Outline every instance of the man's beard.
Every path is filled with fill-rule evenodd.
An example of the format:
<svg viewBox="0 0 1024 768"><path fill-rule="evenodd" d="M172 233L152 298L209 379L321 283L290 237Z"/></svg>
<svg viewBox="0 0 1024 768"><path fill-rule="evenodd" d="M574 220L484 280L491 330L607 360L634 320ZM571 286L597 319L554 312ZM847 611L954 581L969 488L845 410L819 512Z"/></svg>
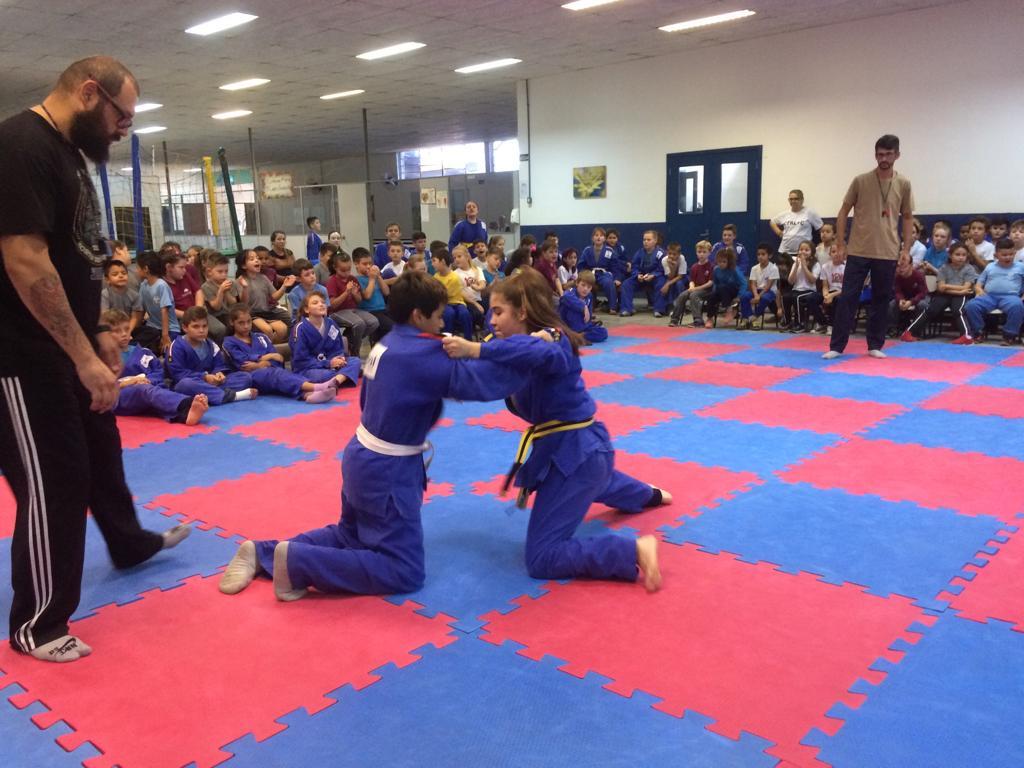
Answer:
<svg viewBox="0 0 1024 768"><path fill-rule="evenodd" d="M72 144L80 150L91 160L97 164L105 164L109 158L109 149L112 142L110 134L106 132L103 111L104 104L100 102L92 110L78 112L73 116L70 128L70 139Z"/></svg>

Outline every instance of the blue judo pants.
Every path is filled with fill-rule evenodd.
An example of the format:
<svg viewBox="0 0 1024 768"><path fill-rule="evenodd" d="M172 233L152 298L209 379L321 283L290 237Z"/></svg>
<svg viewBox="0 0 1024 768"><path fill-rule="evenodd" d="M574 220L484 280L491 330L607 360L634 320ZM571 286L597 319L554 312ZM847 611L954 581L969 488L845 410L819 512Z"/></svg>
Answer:
<svg viewBox="0 0 1024 768"><path fill-rule="evenodd" d="M614 469L614 451L604 451L587 460L585 470L566 477L554 463L536 491L526 539L526 564L530 576L535 578L558 579L580 576L601 579L635 581L638 575L635 539L612 534L574 539L574 534L592 504L598 502L625 512L640 512L652 496L652 487Z"/></svg>
<svg viewBox="0 0 1024 768"><path fill-rule="evenodd" d="M443 312L444 330L449 333L460 335L469 340L473 340L473 318L466 304L447 304Z"/></svg>
<svg viewBox="0 0 1024 768"><path fill-rule="evenodd" d="M649 306L656 312L667 313L668 301L668 296L660 291L666 280L664 274L657 274L653 281L640 282L637 275L633 275L623 282L622 291L621 311L633 313L634 309L633 301L634 296L638 290L646 295Z"/></svg>
<svg viewBox="0 0 1024 768"><path fill-rule="evenodd" d="M587 342L592 343L600 343L608 340L608 331L604 326L595 324L591 322L587 324L581 332Z"/></svg>
<svg viewBox="0 0 1024 768"><path fill-rule="evenodd" d="M187 414L187 408L183 409L182 403L186 401L191 404L191 396L172 391L160 386L143 384L122 388L119 392L117 402L113 410L114 414L120 416L143 415L155 414L169 421L175 420Z"/></svg>
<svg viewBox="0 0 1024 768"><path fill-rule="evenodd" d="M775 307L776 301L776 295L774 291L770 289L761 292L756 308L752 307L753 294L748 290L744 291L740 296L741 317L748 318L755 314L759 317L763 315L767 310Z"/></svg>
<svg viewBox="0 0 1024 768"><path fill-rule="evenodd" d="M293 374L299 376L302 380L314 383L323 383L339 375L345 376L349 381L344 386L353 385L357 382L361 368L361 361L356 355L346 356L346 364L337 369L323 368L309 368L299 371L292 371Z"/></svg>
<svg viewBox="0 0 1024 768"><path fill-rule="evenodd" d="M617 312L619 304L618 295L618 288L615 284L614 274L605 270L599 272L595 272L595 279L601 293L607 299L610 312Z"/></svg>
<svg viewBox="0 0 1024 768"><path fill-rule="evenodd" d="M222 385L212 385L201 379L184 378L174 385L174 391L186 395L192 395L205 394L211 406L216 406L233 401L235 393L253 386L250 374L239 371L226 374L226 379ZM230 397L228 391L232 392Z"/></svg>
<svg viewBox="0 0 1024 768"><path fill-rule="evenodd" d="M1024 316L1024 304L1019 296L1012 294L984 294L969 301L964 308L973 334L977 337L984 329L984 316L997 308L1004 313L1006 318L1002 331L1005 337L1012 338L1019 334Z"/></svg>
<svg viewBox="0 0 1024 768"><path fill-rule="evenodd" d="M300 397L302 390L302 385L307 381L303 377L281 368L273 366L257 369L251 372L252 384L258 389L261 394L274 394L294 398Z"/></svg>
<svg viewBox="0 0 1024 768"><path fill-rule="evenodd" d="M342 464L343 477L349 478L342 490L342 513L339 523L306 532L291 539L288 550L288 576L294 588L314 588L324 593L382 594L412 592L422 587L425 577L423 537L420 513L425 485L425 473L421 456L388 457L373 453L353 439L345 449ZM278 541L255 541L260 566L269 574L273 574L273 553Z"/></svg>

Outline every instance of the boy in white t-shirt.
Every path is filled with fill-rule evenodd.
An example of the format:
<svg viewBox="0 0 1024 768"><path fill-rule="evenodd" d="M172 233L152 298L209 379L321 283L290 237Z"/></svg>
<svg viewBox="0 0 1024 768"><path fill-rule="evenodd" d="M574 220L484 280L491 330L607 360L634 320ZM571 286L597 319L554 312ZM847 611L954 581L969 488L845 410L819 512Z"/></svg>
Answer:
<svg viewBox="0 0 1024 768"><path fill-rule="evenodd" d="M775 306L776 297L775 288L779 279L779 271L777 265L770 262L771 248L766 244L759 244L757 248L757 262L751 270L748 281L748 290L740 295L741 316L745 322L740 324L740 328L752 329L753 325L752 314L762 318L767 309Z"/></svg>
<svg viewBox="0 0 1024 768"><path fill-rule="evenodd" d="M984 268L995 259L995 244L984 239L988 229L988 219L982 216L971 217L968 227L968 236L965 241L968 248L971 261L980 273Z"/></svg>
<svg viewBox="0 0 1024 768"><path fill-rule="evenodd" d="M388 254L389 262L381 271L381 277L388 286L394 284L402 274L406 265L404 260L405 256L405 248L403 244L400 240L396 240L388 242Z"/></svg>
<svg viewBox="0 0 1024 768"><path fill-rule="evenodd" d="M829 251L829 262L820 266L819 278L821 282L822 298L822 309L827 318L828 332L830 333L833 322L838 299L841 293L845 266L845 258L841 255L837 244L833 243Z"/></svg>
<svg viewBox="0 0 1024 768"><path fill-rule="evenodd" d="M1009 236L1013 243L1016 250L1015 258L1015 262L1024 263L1024 219L1019 219L1012 222L1010 226Z"/></svg>

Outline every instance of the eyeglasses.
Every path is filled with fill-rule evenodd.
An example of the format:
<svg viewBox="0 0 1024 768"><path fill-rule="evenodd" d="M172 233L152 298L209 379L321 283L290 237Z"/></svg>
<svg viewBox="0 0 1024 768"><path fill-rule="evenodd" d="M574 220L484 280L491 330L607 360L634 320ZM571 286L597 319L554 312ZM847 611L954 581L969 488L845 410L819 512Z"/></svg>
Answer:
<svg viewBox="0 0 1024 768"><path fill-rule="evenodd" d="M131 127L133 123L134 115L123 109L105 89L98 81L90 77L89 79L95 84L99 92L115 110L119 118L116 124L120 128L127 128Z"/></svg>

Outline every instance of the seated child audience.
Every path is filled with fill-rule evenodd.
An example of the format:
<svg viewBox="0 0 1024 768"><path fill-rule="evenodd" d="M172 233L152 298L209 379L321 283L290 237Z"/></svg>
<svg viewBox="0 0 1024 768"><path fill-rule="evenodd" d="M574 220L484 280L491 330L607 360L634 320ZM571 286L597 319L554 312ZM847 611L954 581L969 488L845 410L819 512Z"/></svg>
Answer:
<svg viewBox="0 0 1024 768"><path fill-rule="evenodd" d="M234 281L228 277L229 258L217 251L209 250L203 252L202 262L205 279L199 290L210 321L210 334L216 342L222 339L223 333L219 340L215 334L214 318L220 324L216 328L218 333L221 326L227 334L227 319L229 310L238 300L238 292Z"/></svg>
<svg viewBox="0 0 1024 768"><path fill-rule="evenodd" d="M382 270L390 261L389 254L390 243L394 241L402 241L400 225L395 222L391 222L386 225L384 242L377 244L374 249L372 260L373 265ZM403 257L408 255L403 246ZM352 257L355 258L355 252Z"/></svg>
<svg viewBox="0 0 1024 768"><path fill-rule="evenodd" d="M328 402L334 399L341 382L335 377L326 381L313 382L294 372L284 369L284 358L266 335L252 329L252 318L246 305L237 305L232 308L229 317L231 335L227 336L224 342L224 354L231 370L244 372L251 376L252 382L261 394L275 394L297 399L313 404ZM309 273L313 274L312 265L305 259L297 259L293 266L293 271L300 262L307 264Z"/></svg>
<svg viewBox="0 0 1024 768"><path fill-rule="evenodd" d="M141 281L138 271L132 260L131 255L127 247L123 242L116 240L112 240L107 242L111 250L110 259L123 263L128 273L128 285L135 290L139 289Z"/></svg>
<svg viewBox="0 0 1024 768"><path fill-rule="evenodd" d="M1005 314L1001 345L1006 346L1013 344L1020 333L1024 310L1021 295L1024 290L1024 264L1014 261L1016 251L1012 240L1005 238L996 243L996 259L985 267L977 281L975 291L977 295L966 304L966 313L973 338L983 335L986 314L998 308Z"/></svg>
<svg viewBox="0 0 1024 768"><path fill-rule="evenodd" d="M293 273L297 278L297 282L286 295L291 315L291 323L294 323L297 317L299 307L306 296L313 293L321 295L325 301L329 300L328 289L317 281L315 267L305 258L295 259L292 269ZM332 264L336 254L336 250L328 250L321 258L327 258ZM329 243L324 245L334 248Z"/></svg>
<svg viewBox="0 0 1024 768"><path fill-rule="evenodd" d="M820 272L820 267L814 254L813 243L808 240L800 244L789 274L789 282L793 289L784 297L784 308L787 324L792 332L797 333L814 331L825 334L827 321L821 307L822 295L819 291L817 283ZM812 321L816 321L816 327Z"/></svg>
<svg viewBox="0 0 1024 768"><path fill-rule="evenodd" d="M664 281L659 290L663 299L665 310L662 314L666 313L669 305L673 304L677 296L684 288L687 282L687 265L679 243L674 242L668 244L665 255L662 260L662 267L664 274Z"/></svg>
<svg viewBox="0 0 1024 768"><path fill-rule="evenodd" d="M291 318L289 312L276 304L286 292L295 284L296 280L293 274L285 278L280 288L275 289L269 278L263 274L260 254L254 248L242 251L236 258L236 285L240 301L248 306L253 318L254 327L260 332L269 336L275 344L284 342L288 336L288 324Z"/></svg>
<svg viewBox="0 0 1024 768"><path fill-rule="evenodd" d="M924 225L919 218L913 216L912 223L912 235L913 239L909 248L909 253L915 268L920 268L926 252L925 233Z"/></svg>
<svg viewBox="0 0 1024 768"><path fill-rule="evenodd" d="M989 223L988 230L989 239L993 244L1009 235L1010 224L1007 218L1002 216L992 217Z"/></svg>
<svg viewBox="0 0 1024 768"><path fill-rule="evenodd" d="M624 266L624 268L627 273L631 267L631 263L627 256L628 251L624 243L621 242L620 234L616 228L608 228L606 231L606 243L616 254Z"/></svg>
<svg viewBox="0 0 1024 768"><path fill-rule="evenodd" d="M820 241L815 252L818 263L823 267L831 261L830 250L832 245L835 241L835 225L828 223L823 223L819 231Z"/></svg>
<svg viewBox="0 0 1024 768"><path fill-rule="evenodd" d="M757 246L757 263L751 269L748 281L748 290L740 296L741 317L745 320L744 326L748 329L753 327L752 314L762 318L765 312L770 308L776 309L776 297L775 290L779 277L778 267L770 262L771 247L762 243Z"/></svg>
<svg viewBox="0 0 1024 768"><path fill-rule="evenodd" d="M486 289L487 284L481 269L470 260L468 251L465 246L457 245L452 253L453 259L456 267L454 271L462 282L464 298L473 320L474 327L482 327L485 311L482 302L481 291Z"/></svg>
<svg viewBox="0 0 1024 768"><path fill-rule="evenodd" d="M585 248L581 257L582 268L591 270L606 301L609 313L617 315L619 303L619 290L626 277L626 268L618 251L606 242L606 230L598 226L592 230L591 245Z"/></svg>
<svg viewBox="0 0 1024 768"><path fill-rule="evenodd" d="M532 266L534 261L532 252L529 247L520 246L509 257L503 270L507 276L511 276L524 267Z"/></svg>
<svg viewBox="0 0 1024 768"><path fill-rule="evenodd" d="M413 249L409 256L410 261L414 255L418 256L424 265L428 273L432 274L432 265L430 259L430 253L428 249L426 234L421 231L417 231L412 234L413 245Z"/></svg>
<svg viewBox="0 0 1024 768"><path fill-rule="evenodd" d="M484 269L483 270L483 275L489 289L492 284L496 281L504 278L505 274L501 269L501 262L503 261L504 255L500 246L489 246Z"/></svg>
<svg viewBox="0 0 1024 768"><path fill-rule="evenodd" d="M928 307L928 291L923 272L915 267L909 255L899 257L894 278L894 297L889 304L889 330L894 335L899 335L908 323L907 318L914 317Z"/></svg>
<svg viewBox="0 0 1024 768"><path fill-rule="evenodd" d="M826 316L829 333L834 322L835 313L841 291L845 269L845 257L841 255L837 243L833 242L829 252L830 261L821 266L819 276L822 286L822 309Z"/></svg>
<svg viewBox="0 0 1024 768"><path fill-rule="evenodd" d="M337 232L332 232L329 237L327 242L322 244L320 248L318 261L314 267L317 282L326 287L327 283L334 274L334 269L333 260L335 256L345 252L340 248L341 235ZM332 241L336 234L338 243Z"/></svg>
<svg viewBox="0 0 1024 768"><path fill-rule="evenodd" d="M925 250L920 265L919 265L925 275L937 275L942 267L947 261L950 255L947 249L949 244L950 230L948 225L943 222L936 222L932 228L931 242Z"/></svg>
<svg viewBox="0 0 1024 768"><path fill-rule="evenodd" d="M638 289L643 292L654 312L654 317L662 317L667 311L667 302L660 290L665 281L664 269L662 263L666 253L658 244L658 234L652 230L648 230L643 233L642 246L634 255L631 262L632 267L630 276L623 282L620 309L620 316L624 317L634 315L634 296Z"/></svg>
<svg viewBox="0 0 1024 768"><path fill-rule="evenodd" d="M924 333L931 323L939 321L948 308L960 333L953 343L960 344L968 344L972 342L970 330L967 324L965 305L974 294L974 288L978 275L973 265L966 263L970 252L964 243L956 243L949 254L949 261L939 268L937 288L926 305L913 321L901 337L901 341L910 342L918 340Z"/></svg>
<svg viewBox="0 0 1024 768"><path fill-rule="evenodd" d="M477 238L472 245L472 264L483 271L486 261L486 257L488 246L487 241Z"/></svg>
<svg viewBox="0 0 1024 768"><path fill-rule="evenodd" d="M575 248L570 247L566 249L562 256L562 262L558 269L558 279L563 292L574 286L579 274L578 265L578 256Z"/></svg>
<svg viewBox="0 0 1024 768"><path fill-rule="evenodd" d="M724 248L731 248L735 255L736 267L743 275L745 280L752 266L752 262L746 249L741 243L736 242L737 234L737 227L733 224L725 224L722 230L721 240L712 247L711 259L717 263L717 253ZM780 274L783 266L779 263Z"/></svg>
<svg viewBox="0 0 1024 768"><path fill-rule="evenodd" d="M205 308L196 306L187 309L182 319L184 335L174 340L167 354L167 369L174 384L174 391L188 395L205 395L212 407L256 397L258 393L252 386L252 380L249 374L241 371L230 372L220 347L208 338L207 312Z"/></svg>
<svg viewBox="0 0 1024 768"><path fill-rule="evenodd" d="M411 271L429 274L427 269L425 260L423 255L418 253L412 253L406 263L406 268Z"/></svg>
<svg viewBox="0 0 1024 768"><path fill-rule="evenodd" d="M1012 222L1010 229L1010 238L1016 251L1015 258L1015 262L1020 263L1024 263L1024 219L1020 219Z"/></svg>
<svg viewBox="0 0 1024 768"><path fill-rule="evenodd" d="M129 317L129 332L133 332L142 319L143 311L139 290L130 286L128 269L123 262L113 259L108 259L104 264L105 285L101 293L101 311L112 310L117 310Z"/></svg>
<svg viewBox="0 0 1024 768"><path fill-rule="evenodd" d="M137 346L131 342L129 315L119 310L113 309L102 312L101 322L109 326L111 335L120 348L123 367L118 383L119 387L118 399L113 411L117 416L155 415L174 423L181 423L192 426L199 422L209 406L206 396L201 394L191 396L174 392L166 388L164 370L159 357L147 348Z"/></svg>
<svg viewBox="0 0 1024 768"><path fill-rule="evenodd" d="M593 290L596 283L593 273L587 269L579 274L576 284L567 290L559 300L559 315L566 326L571 330L582 335L586 343L590 344L604 342L608 337L608 332L600 320L594 320L594 307Z"/></svg>
<svg viewBox="0 0 1024 768"><path fill-rule="evenodd" d="M286 269L290 275L291 266L294 262L294 257L289 249L287 252L287 258L278 257L269 249L264 246L256 246L253 250L258 254L261 266L260 271L270 282L275 289L280 288L283 277L277 270L276 264L282 261L287 261L289 265Z"/></svg>
<svg viewBox="0 0 1024 768"><path fill-rule="evenodd" d="M389 286L396 282L404 270L406 265L406 249L400 240L393 240L388 243L388 254L389 262L381 271L381 276L384 282Z"/></svg>
<svg viewBox="0 0 1024 768"><path fill-rule="evenodd" d="M558 277L558 262L559 256L557 238L546 238L539 247L532 265L547 281L551 288L554 296L561 296L562 290Z"/></svg>
<svg viewBox="0 0 1024 768"><path fill-rule="evenodd" d="M168 252L163 257L165 268L165 280L170 287L175 302L174 311L180 322L185 310L193 306L204 306L204 297L199 284L189 273L187 269L189 263L184 255L179 252ZM218 319L210 317L209 322L209 331L211 336L218 341L222 339L226 331L225 327Z"/></svg>
<svg viewBox="0 0 1024 768"><path fill-rule="evenodd" d="M709 260L712 244L706 240L701 240L696 245L697 261L690 267L688 288L680 292L673 304L669 325L674 327L680 325L684 313L688 307L691 313L694 327L703 327L702 309L704 301L708 295L713 285L712 276L714 266Z"/></svg>
<svg viewBox="0 0 1024 768"><path fill-rule="evenodd" d="M348 330L350 337L350 349L354 355L359 356L364 338L368 338L373 345L383 336L377 317L358 306L362 299L362 290L359 282L353 274L352 259L346 254L338 254L333 260L335 273L326 285L329 299L329 311L335 323ZM355 254L369 254L366 248L355 248Z"/></svg>
<svg viewBox="0 0 1024 768"><path fill-rule="evenodd" d="M299 320L292 329L289 338L292 372L313 383L333 383L338 389L349 382L356 383L360 372L360 362L358 356L349 356L345 347L345 341L340 329L328 315L327 304L319 294L312 293L305 298L299 309ZM368 252L366 258L370 259Z"/></svg>
<svg viewBox="0 0 1024 768"><path fill-rule="evenodd" d="M715 257L715 267L712 273L712 285L707 297L705 307L708 317L703 326L709 329L714 327L719 306L725 305L726 310L724 319L726 323L731 323L735 316L733 304L745 286L746 278L735 266L736 255L732 248L727 247L719 250Z"/></svg>
<svg viewBox="0 0 1024 768"><path fill-rule="evenodd" d="M136 329L134 337L142 345L159 354L170 347L173 340L181 334L181 327L177 316L174 311L174 302L170 287L164 280L164 263L159 254L153 251L144 251L137 257L137 264L141 281L140 288L140 299L146 319L144 324Z"/></svg>
<svg viewBox="0 0 1024 768"><path fill-rule="evenodd" d="M434 276L444 287L447 293L447 303L442 315L444 328L446 333L459 333L468 339L473 339L473 319L466 305L463 289L463 283L459 276L451 269L452 258L447 249L442 247L432 252L432 258L435 272Z"/></svg>
<svg viewBox="0 0 1024 768"><path fill-rule="evenodd" d="M994 260L995 248L993 243L985 239L989 224L988 219L982 216L975 216L970 219L968 226L968 236L964 241L969 250L971 260L978 270L983 270Z"/></svg>
<svg viewBox="0 0 1024 768"><path fill-rule="evenodd" d="M204 250L201 246L195 245L191 245L186 249L185 254L187 262L186 270L196 284L201 285L205 279L204 262Z"/></svg>
<svg viewBox="0 0 1024 768"><path fill-rule="evenodd" d="M380 269L373 263L369 254L365 249L356 249L355 262L356 276L361 292L361 299L357 308L372 315L377 319L379 327L377 334L379 338L391 330L393 323L386 309L386 302L389 291L389 287L382 277Z"/></svg>

